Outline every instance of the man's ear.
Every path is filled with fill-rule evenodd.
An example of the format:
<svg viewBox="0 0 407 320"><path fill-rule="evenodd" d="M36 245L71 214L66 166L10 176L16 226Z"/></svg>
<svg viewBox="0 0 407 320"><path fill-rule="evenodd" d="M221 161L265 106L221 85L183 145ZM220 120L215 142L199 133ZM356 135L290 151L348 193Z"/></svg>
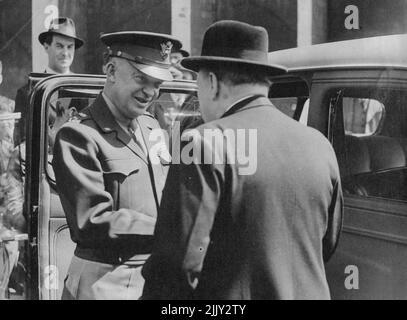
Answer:
<svg viewBox="0 0 407 320"><path fill-rule="evenodd" d="M220 93L220 83L217 77L214 72L209 72L208 75L209 82L210 86L210 90L211 98L214 99L218 97Z"/></svg>
<svg viewBox="0 0 407 320"><path fill-rule="evenodd" d="M75 107L71 107L70 109L69 107L69 118L72 118L78 114L78 112L76 108Z"/></svg>
<svg viewBox="0 0 407 320"><path fill-rule="evenodd" d="M107 80L111 82L115 82L115 77L117 65L113 62L115 61L110 61L105 65L103 66L103 70L107 77Z"/></svg>

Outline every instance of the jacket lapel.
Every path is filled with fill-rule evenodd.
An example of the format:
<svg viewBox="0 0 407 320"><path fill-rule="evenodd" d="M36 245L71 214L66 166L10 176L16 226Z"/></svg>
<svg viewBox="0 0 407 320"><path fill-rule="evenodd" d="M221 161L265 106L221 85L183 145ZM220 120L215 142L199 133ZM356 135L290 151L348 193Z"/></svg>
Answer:
<svg viewBox="0 0 407 320"><path fill-rule="evenodd" d="M157 165L152 161L151 160L151 156L150 152L153 148L153 143L150 139L150 135L153 129L153 128L143 121L139 121L139 124L143 138L149 154L148 155L151 164L154 172L154 176L155 178L159 177L159 172L156 170L161 170L161 163Z"/></svg>
<svg viewBox="0 0 407 320"><path fill-rule="evenodd" d="M118 140L128 148L145 162L148 163L147 157L141 148L120 126L116 121L114 117L102 96L103 95L99 95L93 104L90 106L89 111L92 117L99 127L103 133L107 134L112 132L116 132L116 139Z"/></svg>
<svg viewBox="0 0 407 320"><path fill-rule="evenodd" d="M154 128L147 123L143 121L139 121L141 132L146 146L149 152L148 156L151 164L153 178L155 186L157 199L157 206L158 208L161 197L161 192L157 191L157 185L159 189L159 187L162 183L163 179L163 175L166 175L166 171L169 168L164 166L162 162L162 157L159 153L158 156L159 162L152 161L153 156L152 152L156 152L157 148L153 148L156 142L150 141L150 134Z"/></svg>

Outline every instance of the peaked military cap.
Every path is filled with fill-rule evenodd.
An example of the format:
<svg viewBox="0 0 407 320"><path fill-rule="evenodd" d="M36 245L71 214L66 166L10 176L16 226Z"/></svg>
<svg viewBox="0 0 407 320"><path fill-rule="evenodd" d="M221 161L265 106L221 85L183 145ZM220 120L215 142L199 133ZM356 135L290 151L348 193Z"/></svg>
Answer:
<svg viewBox="0 0 407 320"><path fill-rule="evenodd" d="M169 81L173 80L170 70L170 55L172 49L179 50L182 46L181 41L169 35L165 34L136 31L124 31L120 32L101 34L101 40L108 48L108 54L113 57L117 57L125 59L138 70L143 73L154 78L164 81Z"/></svg>

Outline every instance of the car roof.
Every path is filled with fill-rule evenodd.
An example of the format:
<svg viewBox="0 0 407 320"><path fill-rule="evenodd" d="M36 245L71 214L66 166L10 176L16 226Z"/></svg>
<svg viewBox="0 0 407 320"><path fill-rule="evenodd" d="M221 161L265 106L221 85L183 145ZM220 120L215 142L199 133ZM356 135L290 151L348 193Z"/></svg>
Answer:
<svg viewBox="0 0 407 320"><path fill-rule="evenodd" d="M402 34L398 35L392 35L334 42L276 51L269 53L269 63L274 64L281 65L287 68L289 72L309 70L327 69L358 68L374 68L378 67L393 68L407 68L407 34Z"/></svg>

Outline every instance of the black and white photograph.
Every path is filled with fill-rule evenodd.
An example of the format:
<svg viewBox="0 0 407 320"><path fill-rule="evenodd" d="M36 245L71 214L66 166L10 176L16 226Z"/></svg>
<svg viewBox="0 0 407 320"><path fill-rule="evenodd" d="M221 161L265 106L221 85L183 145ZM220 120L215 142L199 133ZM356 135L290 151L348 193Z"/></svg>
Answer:
<svg viewBox="0 0 407 320"><path fill-rule="evenodd" d="M407 300L407 0L0 0L0 300L117 300L162 301L149 306L162 318L248 317L255 308L248 301L269 300Z"/></svg>

